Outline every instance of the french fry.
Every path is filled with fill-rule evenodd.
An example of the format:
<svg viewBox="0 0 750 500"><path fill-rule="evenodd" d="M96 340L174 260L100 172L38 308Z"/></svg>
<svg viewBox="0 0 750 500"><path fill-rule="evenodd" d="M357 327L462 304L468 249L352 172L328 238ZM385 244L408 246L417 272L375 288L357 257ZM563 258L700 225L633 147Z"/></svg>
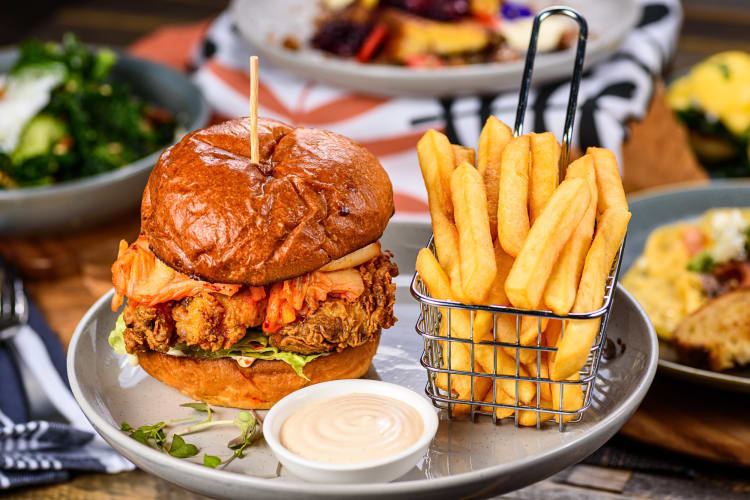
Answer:
<svg viewBox="0 0 750 500"><path fill-rule="evenodd" d="M416 266L417 271L433 297L442 300L453 300L450 282L447 275L429 249L422 249L418 254ZM444 342L443 347L443 366L462 371L471 371L470 351L466 344L457 342ZM450 380L446 373L440 373L437 378L436 383L442 389L455 394L460 399L471 399L471 382L470 377L463 375L451 375ZM451 332L460 333L462 338L468 338L469 333L465 333L468 323L468 311L452 310L451 315ZM487 393L491 381L477 377L474 386L474 397L479 398ZM448 313L447 309L441 309L441 335L447 338ZM454 415L465 414L471 410L467 405L454 405L453 410ZM448 349L450 349L450 367L448 360Z"/></svg>
<svg viewBox="0 0 750 500"><path fill-rule="evenodd" d="M502 390L499 383L497 383L496 389L493 393L492 387L484 397L483 401L509 405L515 405L515 400L509 396L506 392ZM483 406L480 408L484 411L492 412L494 410L497 418L500 419L513 415L514 409L499 407L494 408L490 406ZM493 394L496 394L495 399L493 402Z"/></svg>
<svg viewBox="0 0 750 500"><path fill-rule="evenodd" d="M416 262L416 270L432 296L440 300L452 300L452 293L450 281L446 273L429 249L423 247L418 254Z"/></svg>
<svg viewBox="0 0 750 500"><path fill-rule="evenodd" d="M441 300L447 300L452 299L451 285L447 275L429 249L425 248L418 253L416 264L416 269L432 296ZM466 350L465 346L459 343L447 342L450 346L451 350L451 364L455 365L452 360L462 361L460 360L466 356L460 352ZM442 389L453 391L454 387L449 388L447 376L444 372L438 375L437 383ZM447 311L444 309L440 309L443 320L441 323L441 335L446 337L447 320ZM442 350L443 352L444 366L447 366L447 349L448 347L444 341ZM461 385L461 378L457 375L454 379L458 379L458 385Z"/></svg>
<svg viewBox="0 0 750 500"><path fill-rule="evenodd" d="M626 232L631 213L617 208L610 208L602 214L593 241L587 255L572 312L590 312L601 306L607 277ZM556 380L566 379L577 372L584 366L593 341L599 328L600 319L594 320L567 320L564 332L558 343L558 349L550 369L551 379Z"/></svg>
<svg viewBox="0 0 750 500"><path fill-rule="evenodd" d="M572 384L558 384L552 383L548 384L552 398L552 408L557 410L576 411L582 407L583 403L583 393L580 385ZM563 322L560 320L552 320L545 334L549 346L556 346L558 342ZM554 354L548 353L547 359L548 371L548 377L554 360ZM577 371L566 380L578 381L581 379ZM563 415L563 422L567 422L575 418L575 415ZM558 414L555 417L556 422L560 422ZM562 407L560 403L562 399Z"/></svg>
<svg viewBox="0 0 750 500"><path fill-rule="evenodd" d="M516 362L514 358L505 353L503 349L497 349L497 365L498 373L503 375L516 376ZM536 395L536 389L535 384L529 381L518 381L518 397L519 401L526 404L530 402ZM516 386L516 381L511 379L498 379L498 384L515 402ZM519 375L526 377L530 376L525 367L519 363Z"/></svg>
<svg viewBox="0 0 750 500"><path fill-rule="evenodd" d="M534 133L530 134L531 159L531 165L529 177L529 214L531 225L538 218L557 187L559 182L559 163L561 148L553 134L549 132L538 134Z"/></svg>
<svg viewBox="0 0 750 500"><path fill-rule="evenodd" d="M467 344L449 341L450 357L447 348L443 347L443 366L454 370L465 371L480 371L480 367L475 363L473 369L471 362L471 351ZM458 375L454 374L449 376L445 373L439 373L436 382L439 387L464 400L472 399L471 382L471 377L464 375ZM474 377L474 385L473 400L481 400L485 397L492 384L490 379L482 377ZM469 414L471 407L466 404L454 404L452 411L453 416ZM442 337L447 337L447 322L445 318L441 323L440 332ZM451 324L451 332L457 331Z"/></svg>
<svg viewBox="0 0 750 500"><path fill-rule="evenodd" d="M545 346L550 347L556 347L559 339L563 322L557 319L551 319L547 327L544 332ZM550 353L550 356L554 356L554 353Z"/></svg>
<svg viewBox="0 0 750 500"><path fill-rule="evenodd" d="M433 210L431 202L430 208L433 232L433 238L439 262L452 278L457 276L460 283L460 274L453 274L459 272L458 232L453 222L449 219L447 215L438 209Z"/></svg>
<svg viewBox="0 0 750 500"><path fill-rule="evenodd" d="M599 218L608 208L618 208L624 211L628 211L628 206L621 179L614 154L612 151L602 148L589 147L587 151L593 158L599 194L598 199L598 208L597 212Z"/></svg>
<svg viewBox="0 0 750 500"><path fill-rule="evenodd" d="M524 327L531 329L533 324L533 339L523 342L522 337L517 337L516 332L516 316L508 314L498 314L496 340L501 342L525 345L536 345L537 323L537 318L524 319L527 317L521 317L521 333ZM517 354L521 363L526 364L531 363L535 358L536 354L533 349L528 349L509 347L502 347L505 353L515 360Z"/></svg>
<svg viewBox="0 0 750 500"><path fill-rule="evenodd" d="M497 325L496 340L501 342L517 344L516 327L516 316L508 314L499 314L497 321ZM522 364L531 362L535 354L533 350L525 349L518 349L511 347L503 347L502 350L514 360L518 350L518 355Z"/></svg>
<svg viewBox="0 0 750 500"><path fill-rule="evenodd" d="M476 157L475 150L472 148L459 145L455 144L451 144L454 154L456 167L465 161L471 165L474 166L476 162Z"/></svg>
<svg viewBox="0 0 750 500"><path fill-rule="evenodd" d="M451 180L451 190L455 219L459 237L459 246L461 285L465 297L475 303L481 302L488 293L496 274L495 257L490 233L485 189L481 176L473 166L464 162L453 172Z"/></svg>
<svg viewBox="0 0 750 500"><path fill-rule="evenodd" d="M483 304L488 305L498 305L505 306L509 305L504 289L504 281L514 260L503 251L497 241L493 247L497 271L493 282ZM474 336L475 342L490 341L494 340L492 333L494 326L494 318L492 313L485 311L480 311L474 314ZM483 368L486 373L493 373L494 348L490 346L475 345L475 358ZM502 320L509 315L498 314L498 330L502 329Z"/></svg>
<svg viewBox="0 0 750 500"><path fill-rule="evenodd" d="M497 238L497 213L499 190L499 184L502 152L513 136L512 131L508 126L494 116L490 116L486 122L480 134L478 149L477 169L484 179L487 195L488 214L490 222L490 228L493 239Z"/></svg>
<svg viewBox="0 0 750 500"><path fill-rule="evenodd" d="M491 285L488 293L483 304L490 305L496 305L507 306L509 303L504 288L505 281L514 261L513 258L503 251L499 241L495 241L493 247L495 264L496 270L495 277Z"/></svg>
<svg viewBox="0 0 750 500"><path fill-rule="evenodd" d="M514 259L506 254L502 249L498 241L493 246L497 271L495 278L485 299L483 304L505 306L509 305L504 289L504 283ZM485 311L480 311L475 314L474 327L474 336L475 342L501 340L499 336L493 338L492 329L496 326L498 331L504 328L503 323L508 321L509 315L497 314L497 325L494 324L493 314ZM494 373L494 347L485 345L475 345L475 359L486 373Z"/></svg>
<svg viewBox="0 0 750 500"><path fill-rule="evenodd" d="M544 295L544 302L555 314L566 315L572 307L575 301L578 286L585 258L592 241L597 210L598 193L592 155L585 155L568 166L566 179L580 178L586 180L591 198L583 217L563 249L553 270L546 287Z"/></svg>
<svg viewBox="0 0 750 500"><path fill-rule="evenodd" d="M420 165L425 183L432 186L443 212L452 220L453 210L450 195L450 176L455 168L455 156L450 142L445 135L433 129L429 129L418 142L417 149ZM428 185L428 196L430 190Z"/></svg>
<svg viewBox="0 0 750 500"><path fill-rule="evenodd" d="M553 402L552 400L552 409L568 411L577 411L581 409L583 405L583 393L580 385L576 384L550 384L552 387ZM575 414L561 416L564 423L576 418ZM580 380L579 374L576 374L569 379L572 380ZM560 386L562 386L562 407L560 404ZM555 421L559 423L559 416L555 416Z"/></svg>
<svg viewBox="0 0 750 500"><path fill-rule="evenodd" d="M549 378L549 366L547 360L548 352L540 352L539 357L540 363L537 362L536 354L530 363L525 364L525 367L532 377L543 378ZM552 401L552 396L549 383L539 383L538 389L540 393L540 397Z"/></svg>
<svg viewBox="0 0 750 500"><path fill-rule="evenodd" d="M530 142L528 136L521 136L511 140L503 150L501 160L497 218L498 226L498 237L504 250L513 257L517 257L526 238L530 227L528 208L528 194L530 153L529 148Z"/></svg>
<svg viewBox="0 0 750 500"><path fill-rule="evenodd" d="M588 187L585 181L580 179L570 179L562 182L531 229L512 267L505 284L505 290L509 300L516 307L527 309L535 309L540 306L545 287L554 266L562 249L582 217L588 205L590 197Z"/></svg>
<svg viewBox="0 0 750 500"><path fill-rule="evenodd" d="M537 423L537 412L530 410L520 410L518 422L520 426L535 426ZM553 409L553 402L549 399L540 398L540 407L544 409ZM555 416L553 413L542 412L539 416L540 423L543 423L551 419Z"/></svg>
<svg viewBox="0 0 750 500"><path fill-rule="evenodd" d="M520 343L527 346L536 345L538 338L541 342L541 338L539 334L540 330L543 333L548 323L549 318L542 318L530 316L522 316L520 338ZM534 351L527 351L534 355L535 355Z"/></svg>
<svg viewBox="0 0 750 500"><path fill-rule="evenodd" d="M418 153L420 166L428 197L429 210L432 223L435 247L440 263L449 275L455 275L454 267L458 267L458 233L452 219L452 203L449 190L449 184L444 184L441 175L440 165L444 164L445 160L441 156L444 143L449 141L441 134L434 131L428 131L420 140L418 144ZM433 145L437 142L441 146L438 148Z"/></svg>
<svg viewBox="0 0 750 500"><path fill-rule="evenodd" d="M462 285L461 281L460 266L460 259L457 263L456 261L449 272L449 276L450 280L452 293L454 298L457 302L470 303L469 298L465 294Z"/></svg>
<svg viewBox="0 0 750 500"><path fill-rule="evenodd" d="M583 392L580 384L553 384L550 385L552 396L553 409L557 410L572 411L577 411L581 409L583 405ZM579 381L581 376L576 372L566 379L573 381ZM563 415L563 422L567 422L575 418L575 415ZM555 415L556 422L559 422L559 415ZM551 358L547 358L550 366L551 371Z"/></svg>

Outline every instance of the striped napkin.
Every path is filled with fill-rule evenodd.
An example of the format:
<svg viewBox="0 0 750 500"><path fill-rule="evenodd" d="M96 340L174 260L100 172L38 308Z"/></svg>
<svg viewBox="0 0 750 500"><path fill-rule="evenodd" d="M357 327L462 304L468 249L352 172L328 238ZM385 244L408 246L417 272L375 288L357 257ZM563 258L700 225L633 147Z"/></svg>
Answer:
<svg viewBox="0 0 750 500"><path fill-rule="evenodd" d="M70 392L65 366L65 355L59 341L46 324L40 312L33 304L29 304L29 324L20 327L10 341L0 342L0 491L23 486L45 484L68 480L73 472L104 472L113 473L134 469L133 465L114 451L95 433ZM30 399L46 398L65 423L42 420L30 420Z"/></svg>
<svg viewBox="0 0 750 500"><path fill-rule="evenodd" d="M432 98L389 98L366 96L306 80L261 60L259 98L260 114L297 125L325 128L353 138L375 153L389 174L394 186L397 218L425 217L427 211L426 194L419 170L415 150L416 142L428 128L444 129L454 143L476 146L482 125L491 113L511 125L514 121L518 97L517 92L505 92L494 95L438 99ZM642 15L637 26L627 37L614 55L587 71L581 84L573 145L582 150L590 146L605 147L615 152L622 166L621 150L628 133L628 121L645 117L658 80L674 54L682 16L679 0L640 0ZM131 50L138 55L180 63L187 61L194 71L194 79L215 111L223 117L247 116L248 112L248 59L252 51L239 33L229 12L225 12L208 25L166 29L136 44ZM569 82L559 82L536 88L530 96L525 125L528 131L552 131L561 139L569 88ZM193 39L190 35L191 29L199 30Z"/></svg>

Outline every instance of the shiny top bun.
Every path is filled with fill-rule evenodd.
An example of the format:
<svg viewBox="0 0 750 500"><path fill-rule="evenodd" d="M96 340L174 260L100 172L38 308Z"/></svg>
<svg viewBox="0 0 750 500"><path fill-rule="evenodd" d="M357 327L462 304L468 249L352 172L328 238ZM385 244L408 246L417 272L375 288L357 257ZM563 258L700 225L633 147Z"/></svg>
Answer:
<svg viewBox="0 0 750 500"><path fill-rule="evenodd" d="M226 121L189 134L162 154L151 174L143 196L141 211L141 231L147 238L153 252L168 265L191 276L212 282L263 285L305 274L379 239L394 211L392 186L388 176L378 161L366 148L343 136L319 129L295 128L278 121L260 118L258 122L260 164L250 161L250 122L246 118Z"/></svg>

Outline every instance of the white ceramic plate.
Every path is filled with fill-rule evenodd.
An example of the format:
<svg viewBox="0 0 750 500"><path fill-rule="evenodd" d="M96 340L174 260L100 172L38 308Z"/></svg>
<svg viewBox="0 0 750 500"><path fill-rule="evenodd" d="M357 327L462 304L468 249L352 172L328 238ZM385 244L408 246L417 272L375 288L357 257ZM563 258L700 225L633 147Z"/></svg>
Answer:
<svg viewBox="0 0 750 500"><path fill-rule="evenodd" d="M404 67L378 64L361 64L355 61L337 58L306 46L297 51L290 51L281 45L286 35L294 34L301 41L308 41L313 33L313 20L318 12L318 2L313 0L234 0L231 9L238 28L259 56L277 66L311 79L337 86L372 94L399 95L448 95L495 92L519 88L524 64L523 60L505 63L476 64L467 66L417 70ZM585 63L587 67L610 56L636 24L640 14L640 8L635 0L568 0L565 4L578 10L587 19L589 34ZM574 49L564 51L537 54L534 70L534 83L540 83L568 78L571 73L575 56ZM550 0L527 2L537 9L558 3Z"/></svg>
<svg viewBox="0 0 750 500"><path fill-rule="evenodd" d="M643 311L626 291L619 288L608 328L608 339L627 346L618 357L602 360L591 406L580 423L567 425L561 434L553 424L542 428L517 428L508 420L495 427L488 418L452 421L441 413L438 432L427 453L417 466L396 482L382 484L352 485L305 483L293 478L282 467L280 477L273 479L254 477L275 472L279 463L264 442L256 443L242 460L235 460L226 471L210 469L196 463L199 459L176 459L136 442L118 429L122 421L138 426L191 415L192 410L179 407L187 398L149 377L139 368L131 367L108 346L107 337L118 315L109 309L111 292L103 297L90 309L77 328L68 350L68 372L74 394L86 415L100 434L117 450L145 470L175 484L211 497L271 499L290 498L349 498L361 500L386 496L393 499L483 497L510 491L543 479L581 460L596 450L620 429L641 402L654 376L658 352L655 334ZM395 313L399 320L397 325L383 334L378 352L367 377L401 385L423 394L427 374L418 362L424 345L414 329L419 309L406 286L399 286ZM402 274L397 283L407 285L412 274L417 251L426 240L431 228L425 224L392 223L383 238L384 247L393 249ZM187 441L197 445L203 453L228 457L226 443L237 434L236 429L228 427L191 435ZM216 418L231 418L237 410L220 408Z"/></svg>

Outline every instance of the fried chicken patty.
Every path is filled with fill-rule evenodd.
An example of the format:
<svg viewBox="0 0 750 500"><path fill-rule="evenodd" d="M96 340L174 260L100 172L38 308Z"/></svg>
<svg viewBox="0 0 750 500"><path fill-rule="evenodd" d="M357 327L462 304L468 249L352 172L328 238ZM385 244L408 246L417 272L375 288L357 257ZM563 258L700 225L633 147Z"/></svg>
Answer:
<svg viewBox="0 0 750 500"><path fill-rule="evenodd" d="M281 350L309 354L324 352L339 351L347 347L354 347L364 344L381 329L390 327L397 321L393 315L393 307L395 299L395 286L391 278L399 273L397 267L386 255L382 255L358 267L359 271L364 283L365 290L356 302L349 302L343 299L330 299L321 303L317 310L307 315L304 319L285 326L279 332L269 335L270 343Z"/></svg>
<svg viewBox="0 0 750 500"><path fill-rule="evenodd" d="M196 295L177 301L171 301L151 307L128 304L124 311L125 330L123 335L128 353L149 350L166 352L177 343L199 346L203 349L214 351L228 348L245 336L247 329L261 325L265 314L265 298L262 302L252 301L248 290L244 289L232 296L202 291ZM394 324L393 307L395 299L395 286L391 278L398 274L398 268L390 261L391 253L386 253L357 267L364 284L364 292L353 302L338 298L330 298L320 303L314 311L310 311L302 318L269 335L271 344L282 350L306 354L330 352L364 344L383 328L388 328Z"/></svg>
<svg viewBox="0 0 750 500"><path fill-rule="evenodd" d="M204 349L214 351L228 348L243 337L247 329L262 324L265 299L260 305L252 302L248 290L243 290L230 297L222 294L205 292L177 301L172 301L152 307L140 305L126 307L124 311L125 330L124 335L126 350L131 353L148 349L161 352L165 352L177 342L189 345L197 345Z"/></svg>

